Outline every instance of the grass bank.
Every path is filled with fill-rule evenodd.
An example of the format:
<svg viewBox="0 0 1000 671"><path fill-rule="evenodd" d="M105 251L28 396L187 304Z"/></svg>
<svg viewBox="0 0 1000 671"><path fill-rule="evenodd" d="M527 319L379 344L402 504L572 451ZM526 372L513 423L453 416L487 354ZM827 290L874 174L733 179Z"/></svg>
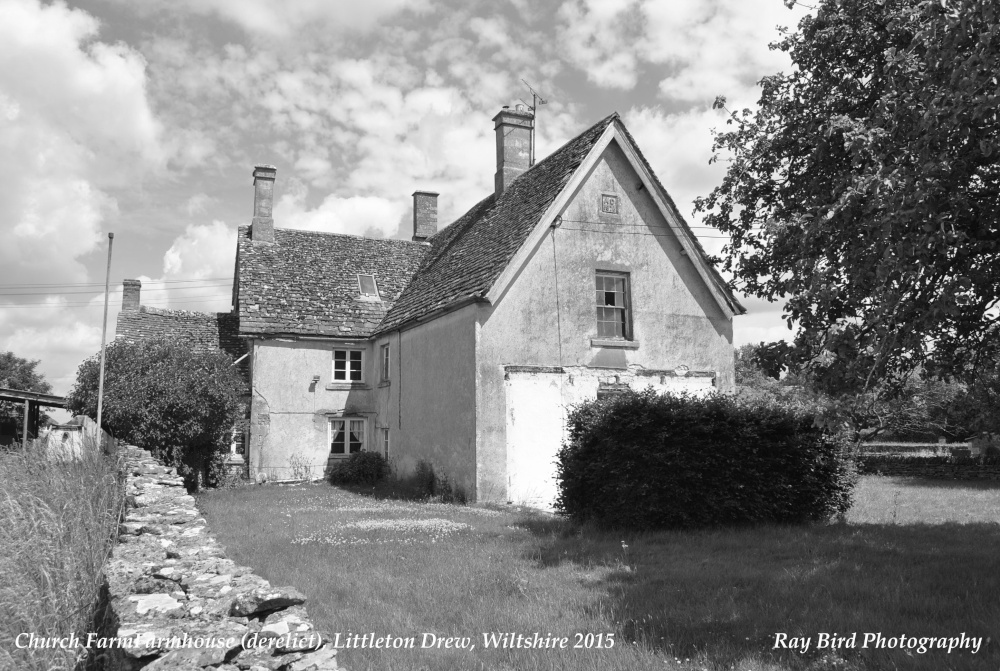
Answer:
<svg viewBox="0 0 1000 671"><path fill-rule="evenodd" d="M79 461L50 460L39 448L31 447L0 452L0 669L51 671L74 669L80 651L71 649L18 649L18 635L27 634L45 637L81 636L90 630L93 608L103 583L101 572L117 534L118 516L123 499L119 462L90 448Z"/></svg>
<svg viewBox="0 0 1000 671"><path fill-rule="evenodd" d="M370 669L702 669L747 671L885 669L997 669L1000 658L997 642L1000 584L1000 489L974 483L927 485L912 481L865 477L858 488L857 501L845 524L626 535L575 526L557 518L527 511L373 499L324 485L250 488L201 494L198 504L233 559L249 565L276 584L292 584L310 596L309 609L317 624L347 642L352 634L415 640L415 649L343 649L339 657L351 671ZM913 637L961 636L986 637L978 653L859 648L865 633ZM487 648L488 634L511 633L530 637L537 631L541 637L567 638L568 649ZM858 634L858 649L817 649L819 633ZM807 651L774 648L778 633L812 640ZM469 639L465 649L420 648L443 637Z"/></svg>

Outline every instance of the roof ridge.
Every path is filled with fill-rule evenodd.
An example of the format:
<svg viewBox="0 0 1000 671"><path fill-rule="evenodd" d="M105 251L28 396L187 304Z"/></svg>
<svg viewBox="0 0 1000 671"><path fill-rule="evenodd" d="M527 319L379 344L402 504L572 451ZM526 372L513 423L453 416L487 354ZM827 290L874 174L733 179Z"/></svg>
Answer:
<svg viewBox="0 0 1000 671"><path fill-rule="evenodd" d="M324 231L316 231L303 229L285 228L275 227L275 231L309 234L350 238L372 241L377 241L398 242L413 245L423 245L424 243L415 241L388 237L376 238L368 236Z"/></svg>

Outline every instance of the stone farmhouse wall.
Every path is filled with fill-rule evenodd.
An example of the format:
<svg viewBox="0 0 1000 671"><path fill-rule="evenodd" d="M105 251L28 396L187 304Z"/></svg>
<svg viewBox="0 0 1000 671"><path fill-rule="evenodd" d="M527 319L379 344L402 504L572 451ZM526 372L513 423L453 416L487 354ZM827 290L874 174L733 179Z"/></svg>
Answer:
<svg viewBox="0 0 1000 671"><path fill-rule="evenodd" d="M92 653L99 653L98 666L109 671L165 671L195 671L202 669L237 671L266 669L274 671L322 671L338 669L335 650L325 644L325 637L316 631L304 607L305 597L291 587L274 587L247 568L238 565L226 557L223 547L213 538L174 468L165 467L145 450L128 447L126 493L129 504L120 527L120 536L106 570L105 620L99 635L114 647L100 649L99 642L91 642Z"/></svg>

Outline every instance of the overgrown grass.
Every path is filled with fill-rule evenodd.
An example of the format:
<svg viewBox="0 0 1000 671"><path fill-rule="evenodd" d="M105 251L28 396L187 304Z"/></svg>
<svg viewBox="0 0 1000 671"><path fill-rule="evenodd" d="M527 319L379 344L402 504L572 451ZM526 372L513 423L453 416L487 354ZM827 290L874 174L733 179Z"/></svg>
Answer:
<svg viewBox="0 0 1000 671"><path fill-rule="evenodd" d="M20 634L34 634L40 637L67 637L73 632L85 640L85 633L92 630L91 617L103 583L101 572L117 535L118 517L124 497L119 462L89 447L78 461L52 460L36 445L0 452L0 669L54 670L73 669L85 651L74 649L18 649L15 644Z"/></svg>
<svg viewBox="0 0 1000 671"><path fill-rule="evenodd" d="M750 671L849 669L997 669L1000 655L996 640L1000 611L1000 562L998 558L1000 489L948 484L936 487L900 480L864 477L847 523L798 527L769 527L624 536L527 511L373 499L325 485L251 488L202 494L198 504L234 560L251 566L275 584L292 584L308 595L311 616L330 633L414 637L417 650L343 649L339 659L352 671L367 669L700 669ZM885 635L991 637L974 656L967 651L910 654L896 650L816 650L819 633ZM484 632L567 637L571 647L580 635L614 634L614 648L543 650L483 648ZM469 638L474 650L420 649L424 633ZM806 654L774 648L776 633L811 637L812 645ZM908 512L888 519L887 500Z"/></svg>

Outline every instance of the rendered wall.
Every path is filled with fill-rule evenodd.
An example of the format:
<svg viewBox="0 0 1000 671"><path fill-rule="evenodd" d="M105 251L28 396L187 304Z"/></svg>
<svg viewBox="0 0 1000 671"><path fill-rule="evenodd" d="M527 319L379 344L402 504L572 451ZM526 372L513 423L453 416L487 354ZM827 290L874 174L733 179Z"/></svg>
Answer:
<svg viewBox="0 0 1000 671"><path fill-rule="evenodd" d="M374 372L371 343L362 340L349 342L256 340L252 343L253 359L252 365L253 387L249 465L251 478L264 473L270 480L323 476L330 456L329 418L339 416L357 416L367 419L366 447L373 447L375 436L375 415L373 403ZM364 351L363 383L354 385L333 381L333 350L339 348L360 349Z"/></svg>
<svg viewBox="0 0 1000 671"><path fill-rule="evenodd" d="M479 483L481 490L506 493L510 482L507 459L507 394L505 365L576 368L575 382L596 392L600 376L637 374L643 371L671 371L685 365L692 372L714 373L714 386L723 391L733 390L732 321L719 305L673 232L677 224L664 219L640 181L621 151L613 142L563 212L561 225L546 236L496 306L479 306L480 339L477 354L477 432L479 456ZM594 346L590 340L597 337L595 275L598 270L629 272L635 349ZM600 209L603 194L618 195L619 215L604 214ZM673 385L687 386L696 383L671 381Z"/></svg>
<svg viewBox="0 0 1000 671"><path fill-rule="evenodd" d="M411 473L421 459L430 462L438 475L445 475L472 497L477 496L475 431L476 403L475 355L476 341L476 307L471 305L409 329L395 333L379 341L392 344L393 370L389 387L379 387L379 408L385 408L392 438L391 461L399 473Z"/></svg>

